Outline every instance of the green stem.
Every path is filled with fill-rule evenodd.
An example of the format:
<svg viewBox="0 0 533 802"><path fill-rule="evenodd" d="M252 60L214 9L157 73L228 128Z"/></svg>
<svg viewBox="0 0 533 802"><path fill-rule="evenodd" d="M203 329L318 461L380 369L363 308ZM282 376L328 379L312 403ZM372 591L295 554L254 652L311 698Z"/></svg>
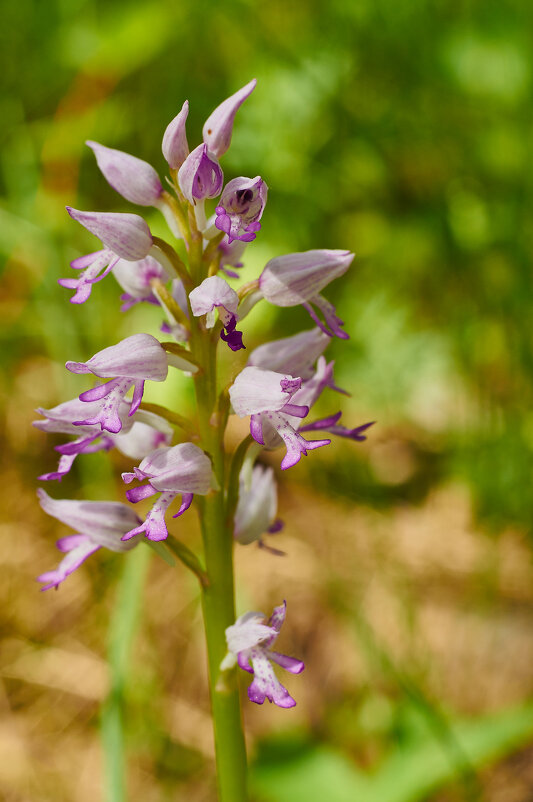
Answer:
<svg viewBox="0 0 533 802"><path fill-rule="evenodd" d="M201 588L208 657L209 677L214 728L219 802L246 802L246 756L236 672L232 673L225 684L219 683L220 665L227 651L225 631L235 620L233 552L233 531L226 519L224 495L224 467L223 427L215 413L217 406L216 363L216 347L198 325L193 325L191 345L196 355L200 355L203 371L195 378L195 382L202 446L211 456L214 471L220 489L206 496L200 506L200 512L206 571L208 582Z"/></svg>
<svg viewBox="0 0 533 802"><path fill-rule="evenodd" d="M110 626L108 656L111 678L111 687L101 713L101 732L106 778L106 802L126 802L126 775L123 721L125 702L125 689L132 645L139 623L143 588L148 564L151 554L149 549L141 547L124 556L124 563L122 575L119 581L118 594Z"/></svg>

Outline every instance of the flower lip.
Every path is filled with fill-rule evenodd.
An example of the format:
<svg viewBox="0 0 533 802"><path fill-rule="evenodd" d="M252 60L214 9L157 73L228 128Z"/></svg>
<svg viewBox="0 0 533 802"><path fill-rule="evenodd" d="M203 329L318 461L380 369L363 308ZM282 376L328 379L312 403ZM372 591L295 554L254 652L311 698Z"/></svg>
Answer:
<svg viewBox="0 0 533 802"><path fill-rule="evenodd" d="M227 184L223 191L218 205L215 210L216 214L215 226L228 235L228 245L235 240L246 242L253 241L261 227L260 220L263 213L267 198L268 188L265 182L258 176L252 179L241 177L234 179Z"/></svg>
<svg viewBox="0 0 533 802"><path fill-rule="evenodd" d="M75 293L70 299L70 303L79 304L84 303L90 296L92 289L92 285L100 281L113 270L120 258L113 252L108 249L104 249L75 259L70 263L72 268L81 271L77 278L68 277L58 279L58 284L68 289L74 289Z"/></svg>

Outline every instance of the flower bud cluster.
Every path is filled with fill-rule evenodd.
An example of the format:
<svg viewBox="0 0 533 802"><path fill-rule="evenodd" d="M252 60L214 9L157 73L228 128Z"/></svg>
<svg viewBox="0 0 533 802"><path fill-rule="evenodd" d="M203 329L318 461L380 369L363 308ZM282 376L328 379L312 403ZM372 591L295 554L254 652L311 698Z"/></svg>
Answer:
<svg viewBox="0 0 533 802"><path fill-rule="evenodd" d="M225 178L220 161L230 146L236 114L257 85L254 79L218 106L203 125L203 141L190 151L186 127L189 109L187 100L163 133L162 152L169 168L171 193L149 162L91 140L87 142L105 179L125 200L142 207L157 207L169 224L171 234L183 241L179 253L170 243L153 236L146 221L139 214L82 211L67 207L68 214L101 242L101 248L70 263L78 276L60 279L60 285L74 291L71 302L78 305L88 300L94 285L112 273L122 289L123 313L138 303L150 303L162 312L161 331L172 335L169 343L146 333L136 333L82 361L66 361L68 371L95 380L75 398L50 409L39 408L42 418L33 424L42 431L66 435L71 439L55 448L60 455L58 468L38 477L44 481L60 481L72 468L77 456L115 449L132 463L122 474L125 501L136 504L152 498L152 505L143 518L124 502L55 500L40 489L41 507L77 533L58 541L58 548L65 556L56 570L40 575L44 590L58 586L89 556L103 547L123 553L143 541L168 540L169 509L178 498L173 519L187 512L195 495L222 494L235 542L245 545L255 542L277 554L283 553L265 544L264 536L280 531L274 469L256 460L260 452L284 448L280 469L293 468L306 453L331 443L331 434L361 442L370 423L352 429L339 425L340 411L312 422L307 419L323 391L344 392L334 385L333 364L323 354L334 337L348 338L332 304L321 294L330 282L347 272L354 255L346 250L311 250L271 258L256 281L235 290L226 279L236 278L247 248L258 236L269 190L261 176ZM178 369L216 397L215 351L221 341L233 352L232 381L220 380L224 389L209 412L210 427L218 427L218 442L222 442L227 411L248 419L253 447L236 450L229 482L221 487L209 438L180 412L142 403L145 382L165 382L170 368ZM283 708L296 704L273 674L272 662L295 674L303 670L302 662L270 650L285 618L285 602L266 623L260 613L247 613L227 629L228 655L221 668L226 671L234 663L255 676L247 694L259 705L267 698ZM261 300L278 307L304 306L316 325L311 329L261 345L250 351L246 362L239 353L247 347L245 316ZM313 431L322 439L307 439Z"/></svg>

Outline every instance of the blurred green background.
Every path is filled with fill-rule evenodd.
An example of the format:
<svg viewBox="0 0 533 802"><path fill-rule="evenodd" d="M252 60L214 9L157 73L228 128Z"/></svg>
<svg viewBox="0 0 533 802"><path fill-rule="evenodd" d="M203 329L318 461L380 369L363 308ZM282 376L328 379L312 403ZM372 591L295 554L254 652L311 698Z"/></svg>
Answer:
<svg viewBox="0 0 533 802"><path fill-rule="evenodd" d="M103 554L56 593L39 597L32 577L55 564L54 538L66 531L45 518L35 503L35 476L56 464L51 440L29 428L35 406L53 406L85 389L62 365L83 358L137 330L158 333L159 317L151 307L119 314L118 289L111 278L95 286L89 303L74 308L55 280L70 273L69 260L96 247L94 239L67 218L64 206L128 212L129 206L105 183L84 140L92 139L139 156L166 174L160 144L165 126L189 98L188 143L199 143L203 121L222 99L256 76L259 86L238 114L231 150L222 160L226 177L261 174L271 188L261 233L246 254L245 278L254 278L272 255L313 248L350 248L357 256L348 276L327 288L352 339L330 345L338 383L353 393L343 406L346 425L377 420L365 446L343 442L322 450L283 477L279 509L288 526L277 542L289 555L282 559L245 547L237 555L241 604L265 611L287 594L291 619L282 646L307 660L308 671L288 685L300 703L294 712L246 708L256 802L406 802L426 799L528 802L532 794L533 603L531 553L533 416L532 245L532 71L533 7L526 2L395 0L152 2L77 0L3 0L0 39L2 58L0 212L2 359L4 552L8 573L2 593L3 671L0 790L9 802L103 798L98 708L106 693L106 636L121 559ZM142 601L126 707L130 800L212 800L212 759L198 602L194 585L159 562L151 565ZM82 457L54 497L121 498L121 457ZM250 346L310 327L304 310L255 309L245 329ZM179 376L148 397L187 410L193 398ZM155 234L167 235L157 211L146 216ZM324 415L337 410L340 401L332 396L320 402ZM190 516L190 541L199 537Z"/></svg>

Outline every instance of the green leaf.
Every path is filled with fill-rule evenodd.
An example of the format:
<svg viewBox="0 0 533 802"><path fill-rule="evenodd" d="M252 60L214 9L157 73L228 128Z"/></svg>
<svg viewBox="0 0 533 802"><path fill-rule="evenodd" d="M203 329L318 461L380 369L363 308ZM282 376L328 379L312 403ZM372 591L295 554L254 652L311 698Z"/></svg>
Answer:
<svg viewBox="0 0 533 802"><path fill-rule="evenodd" d="M428 733L427 737L418 738L398 747L382 763L373 774L364 773L342 754L324 746L313 747L282 762L260 762L252 769L251 786L261 802L309 802L326 799L330 802L412 802L426 798L429 793L453 781L457 776L457 770L440 744ZM479 767L504 756L533 738L533 702L519 707L469 721L457 722L451 725L454 736L472 766Z"/></svg>

